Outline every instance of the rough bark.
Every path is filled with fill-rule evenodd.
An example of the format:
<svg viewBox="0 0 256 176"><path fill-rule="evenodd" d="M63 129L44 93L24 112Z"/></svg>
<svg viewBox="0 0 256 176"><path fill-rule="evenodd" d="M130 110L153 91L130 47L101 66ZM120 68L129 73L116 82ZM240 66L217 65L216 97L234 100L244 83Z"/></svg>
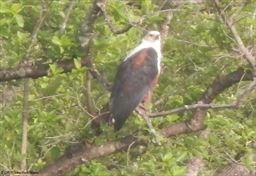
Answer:
<svg viewBox="0 0 256 176"><path fill-rule="evenodd" d="M245 167L245 166L240 163L233 163L225 167L216 173L216 176L254 176L256 175L256 171L251 171Z"/></svg>

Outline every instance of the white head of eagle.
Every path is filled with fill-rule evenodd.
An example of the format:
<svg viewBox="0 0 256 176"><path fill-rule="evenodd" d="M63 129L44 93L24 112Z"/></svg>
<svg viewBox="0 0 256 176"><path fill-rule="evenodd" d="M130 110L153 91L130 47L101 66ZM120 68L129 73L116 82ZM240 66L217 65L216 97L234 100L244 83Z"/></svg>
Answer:
<svg viewBox="0 0 256 176"><path fill-rule="evenodd" d="M111 92L110 110L112 121L114 122L114 126L115 130L119 130L123 125L127 118L132 114L133 110L137 107L140 102L144 101L149 100L152 94L152 90L157 82L157 79L160 73L161 50L160 41L160 33L157 31L149 31L142 40L142 41L137 47L133 49L119 66L113 85Z"/></svg>

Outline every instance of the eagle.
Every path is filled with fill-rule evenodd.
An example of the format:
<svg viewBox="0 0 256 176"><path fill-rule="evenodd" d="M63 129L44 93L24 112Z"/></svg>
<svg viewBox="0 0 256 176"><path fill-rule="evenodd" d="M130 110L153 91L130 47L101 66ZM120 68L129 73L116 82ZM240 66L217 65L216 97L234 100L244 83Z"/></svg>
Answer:
<svg viewBox="0 0 256 176"><path fill-rule="evenodd" d="M111 90L110 107L111 120L114 124L115 131L119 130L124 124L127 119L141 102L145 105L145 104L149 103L151 98L153 89L157 83L158 77L160 73L161 50L160 39L160 32L156 31L149 31L142 40L140 44L132 50L118 67L114 82Z"/></svg>

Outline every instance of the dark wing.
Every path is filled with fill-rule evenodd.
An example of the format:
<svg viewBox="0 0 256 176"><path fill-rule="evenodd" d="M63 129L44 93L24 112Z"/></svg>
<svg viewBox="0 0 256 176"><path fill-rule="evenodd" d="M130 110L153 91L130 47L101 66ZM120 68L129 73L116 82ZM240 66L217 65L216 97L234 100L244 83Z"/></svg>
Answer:
<svg viewBox="0 0 256 176"><path fill-rule="evenodd" d="M157 61L157 55L156 51L152 48L145 48L126 59L125 61L120 64L112 89L111 96L111 100L110 111L115 121L114 126L115 130L119 130L123 125L127 118L128 118L144 97L150 88L152 82L158 74Z"/></svg>

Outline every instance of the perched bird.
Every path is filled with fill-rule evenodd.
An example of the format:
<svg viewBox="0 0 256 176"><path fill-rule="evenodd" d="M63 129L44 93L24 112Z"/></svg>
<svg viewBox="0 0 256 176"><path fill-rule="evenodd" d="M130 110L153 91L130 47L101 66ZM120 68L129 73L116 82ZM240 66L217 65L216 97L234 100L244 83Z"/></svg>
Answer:
<svg viewBox="0 0 256 176"><path fill-rule="evenodd" d="M152 95L152 91L157 82L158 77L160 73L161 50L160 47L160 33L157 31L149 31L145 36L140 44L135 48L131 52L124 60L119 66L114 82L111 92L110 110L112 121L114 124L114 129L118 130L122 127L126 120L132 113L137 106L138 106L140 102L147 103L150 101Z"/></svg>

